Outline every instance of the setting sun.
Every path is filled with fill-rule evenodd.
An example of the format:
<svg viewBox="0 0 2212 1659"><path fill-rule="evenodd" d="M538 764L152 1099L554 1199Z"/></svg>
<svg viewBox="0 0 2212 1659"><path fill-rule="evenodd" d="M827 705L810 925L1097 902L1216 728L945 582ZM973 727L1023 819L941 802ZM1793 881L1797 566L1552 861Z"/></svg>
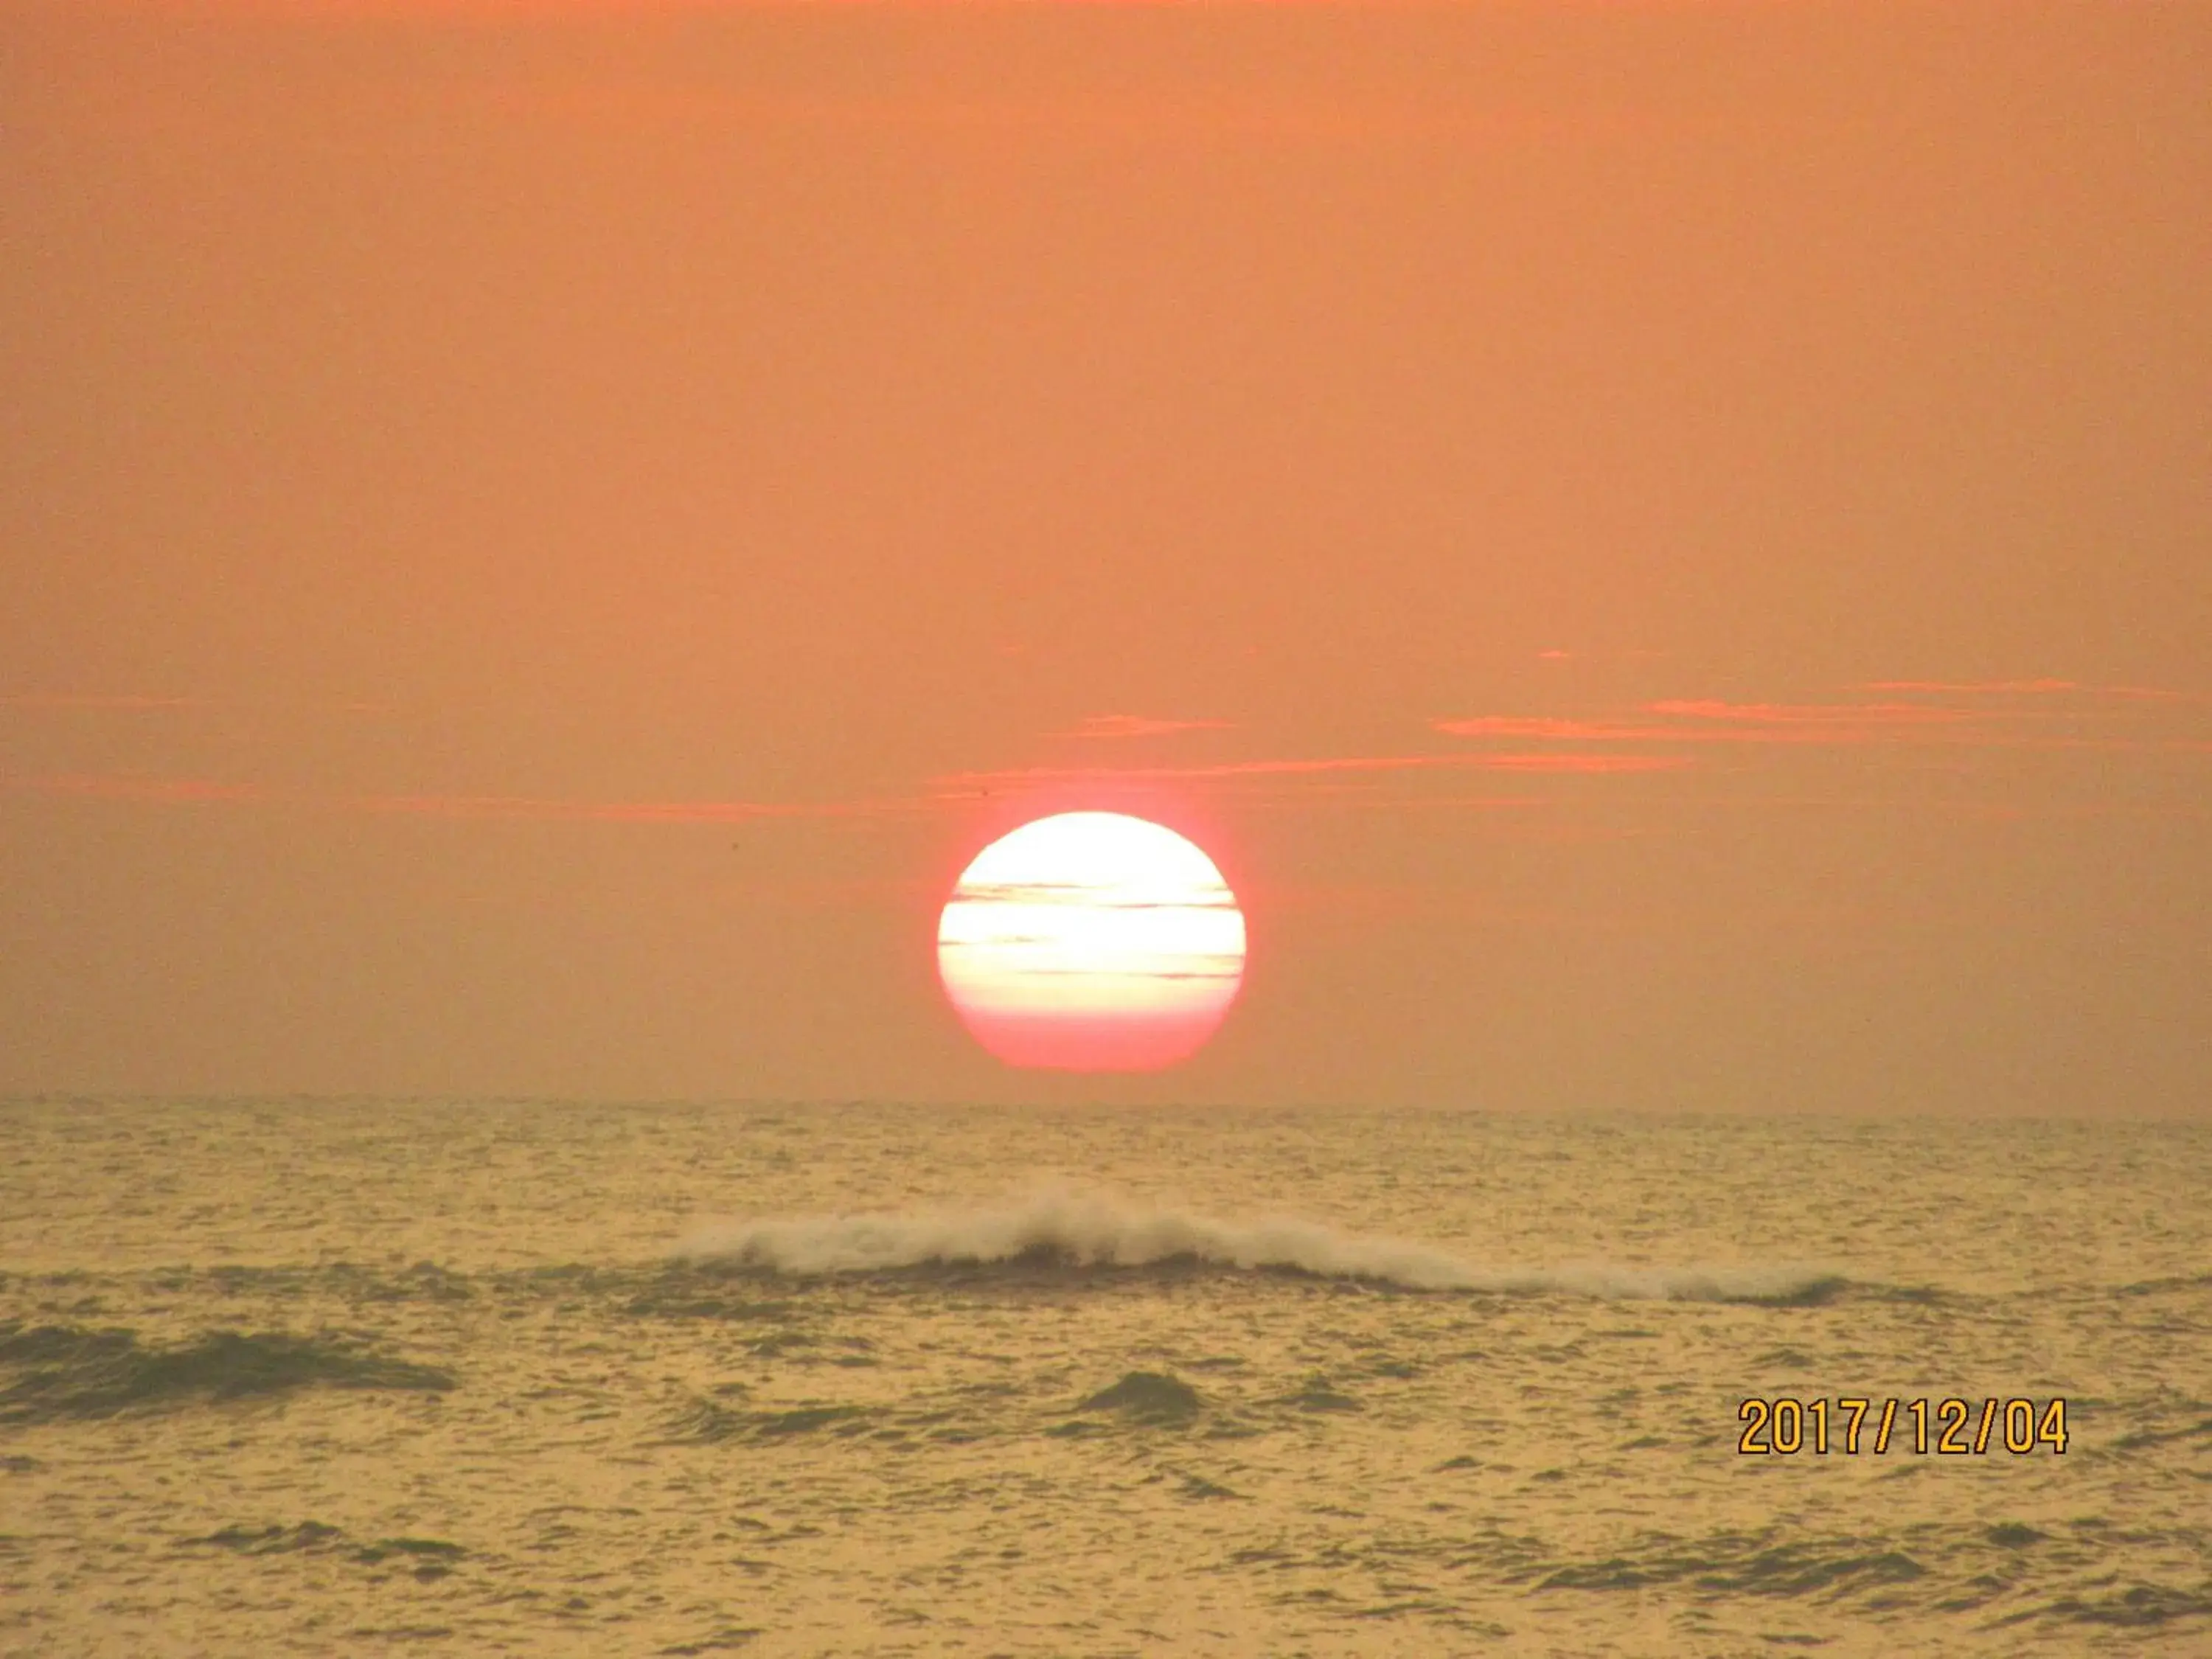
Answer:
<svg viewBox="0 0 2212 1659"><path fill-rule="evenodd" d="M1193 1054L1217 1029L1239 989L1245 953L1244 919L1218 870L1204 852L1176 832L1127 815L1085 811L1035 820L988 846L964 871L940 917L939 964L946 991L971 1033L997 1058L1013 1066L1073 1070L1151 1070L1171 1065Z"/></svg>

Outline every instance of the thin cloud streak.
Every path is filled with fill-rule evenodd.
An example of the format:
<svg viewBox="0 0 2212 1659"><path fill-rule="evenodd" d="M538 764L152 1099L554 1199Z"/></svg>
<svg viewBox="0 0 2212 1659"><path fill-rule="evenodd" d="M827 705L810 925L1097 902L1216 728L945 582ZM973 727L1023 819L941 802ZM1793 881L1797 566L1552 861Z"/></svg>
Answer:
<svg viewBox="0 0 2212 1659"><path fill-rule="evenodd" d="M2203 738L2145 730L2137 721L2154 714L2155 706L2195 702L2188 695L2140 686L2098 686L2051 678L1999 682L1884 681L1863 684L1862 691L1973 699L1966 702L1911 701L1799 703L1680 698L1646 702L1626 714L1571 717L1492 715L1431 719L1431 728L1449 737L1548 742L1685 745L1717 743L1778 746L1909 745L1958 750L2096 751L2195 754L2210 747ZM2133 708L2075 700L2120 698ZM2021 696L2037 700L2033 707L2011 701ZM2051 696L2069 701L2052 707Z"/></svg>
<svg viewBox="0 0 2212 1659"><path fill-rule="evenodd" d="M1979 681L1895 680L1863 683L1849 689L1864 692L1972 696L2040 696L2066 694L2148 701L2175 702L2193 700L2187 693L2147 686L2094 684L2056 678Z"/></svg>
<svg viewBox="0 0 2212 1659"><path fill-rule="evenodd" d="M726 823L760 820L870 817L928 810L941 804L941 798L926 797L836 802L783 803L720 800L599 801L501 795L392 795L325 794L200 779L89 775L52 775L0 779L0 787L60 797L159 805L247 804L465 821L565 821L656 823Z"/></svg>
<svg viewBox="0 0 2212 1659"><path fill-rule="evenodd" d="M338 797L325 803L367 813L466 820L551 820L660 823L726 823L768 819L870 816L916 806L917 802L770 803L712 800L611 802L527 797L413 795Z"/></svg>
<svg viewBox="0 0 2212 1659"><path fill-rule="evenodd" d="M1062 737L1086 738L1122 738L1168 735L1196 731L1232 729L1232 722L1217 720L1161 719L1127 714L1103 714L1086 717L1071 730L1053 735Z"/></svg>
<svg viewBox="0 0 2212 1659"><path fill-rule="evenodd" d="M1838 744L1896 741L1907 732L1960 725L1977 718L1972 713L1904 705L1823 706L1674 702L1645 705L1641 713L1662 716L1661 720L1498 716L1432 720L1431 728L1449 737L1509 738L1568 742L1698 743Z"/></svg>
<svg viewBox="0 0 2212 1659"><path fill-rule="evenodd" d="M1515 772L1544 773L1548 772L1600 774L1635 773L1680 769L1693 764L1686 757L1591 754L1577 755L1537 754L1500 754L1480 757L1484 769Z"/></svg>
<svg viewBox="0 0 2212 1659"><path fill-rule="evenodd" d="M1692 763L1687 757L1662 756L1547 753L1543 754L1441 754L1276 759L1203 764L1132 767L1031 767L952 774L933 780L942 787L954 787L1096 782L1192 781L1250 777L1301 776L1340 773L1382 774L1418 770L1490 770L1516 772L1595 774L1650 772L1680 769Z"/></svg>
<svg viewBox="0 0 2212 1659"><path fill-rule="evenodd" d="M1824 727L1922 726L1956 722L1977 718L1972 712L1920 704L1826 704L1736 703L1714 699L1657 701L1643 705L1645 712L1664 716L1779 726L1818 726Z"/></svg>
<svg viewBox="0 0 2212 1659"><path fill-rule="evenodd" d="M229 805L477 823L557 822L650 824L714 824L916 816L967 808L995 788L1011 793L1031 786L1278 778L1325 780L1334 775L1382 776L1417 770L1482 771L1526 775L1648 773L1678 769L1690 762L1673 756L1554 754L1361 757L1131 768L1037 768L963 773L934 780L929 793L842 801L775 802L735 800L597 800L501 794L334 794L204 779L86 774L0 777L0 789L74 799L167 806ZM1480 798L1446 804L1482 807L1540 805L1535 797ZM1333 792L1324 781L1301 799L1325 805ZM1350 804L1367 805L1390 804L1370 797Z"/></svg>
<svg viewBox="0 0 2212 1659"><path fill-rule="evenodd" d="M1559 742L1717 743L1784 744L1850 744L1927 743L2002 747L2064 746L2145 747L2145 739L2130 738L2041 739L2004 729L2014 722L2054 718L2057 710L1960 707L1915 702L1809 704L1734 702L1713 699L1669 699L1642 704L1631 716L1557 718L1504 715L1432 719L1431 729L1455 737L1531 738ZM1893 683L1892 690L1913 689L1905 683ZM2145 692L2143 696L2165 700L2169 694Z"/></svg>

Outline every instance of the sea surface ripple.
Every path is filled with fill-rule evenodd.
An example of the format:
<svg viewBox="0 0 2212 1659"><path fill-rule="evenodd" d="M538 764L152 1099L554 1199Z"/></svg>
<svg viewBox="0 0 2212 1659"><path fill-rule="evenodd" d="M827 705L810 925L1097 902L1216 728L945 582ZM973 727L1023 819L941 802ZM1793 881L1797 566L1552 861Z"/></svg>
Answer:
<svg viewBox="0 0 2212 1659"><path fill-rule="evenodd" d="M2212 1652L2212 1131L2198 1125L1531 1118L1463 1112L44 1100L0 1106L0 1655L324 1653L371 1649L590 1654L1896 1654ZM2064 1454L1741 1455L1741 1401L2066 1397Z"/></svg>

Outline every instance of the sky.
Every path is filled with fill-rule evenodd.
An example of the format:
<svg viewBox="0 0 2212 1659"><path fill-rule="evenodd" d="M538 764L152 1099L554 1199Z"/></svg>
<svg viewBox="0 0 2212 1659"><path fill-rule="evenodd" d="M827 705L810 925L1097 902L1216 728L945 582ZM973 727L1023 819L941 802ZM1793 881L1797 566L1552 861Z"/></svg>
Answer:
<svg viewBox="0 0 2212 1659"><path fill-rule="evenodd" d="M1489 1109L2204 1116L2212 1105L2212 9L2179 6L592 4L526 0L0 4L0 1091L1463 1106ZM937 981L938 911L976 851L1027 817L1081 807L1142 813L1202 845L1237 895L1250 951L1237 1003L1210 1045L1173 1071L1108 1077L1007 1070L968 1037Z"/></svg>

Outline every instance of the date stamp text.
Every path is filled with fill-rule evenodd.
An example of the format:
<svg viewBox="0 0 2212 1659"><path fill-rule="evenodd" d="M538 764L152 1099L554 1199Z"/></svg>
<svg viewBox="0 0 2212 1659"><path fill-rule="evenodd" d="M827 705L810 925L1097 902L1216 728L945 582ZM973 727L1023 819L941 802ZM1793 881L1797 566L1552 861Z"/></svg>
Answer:
<svg viewBox="0 0 2212 1659"><path fill-rule="evenodd" d="M1745 1398L1739 1407L1739 1454L1752 1455L1882 1455L1896 1451L1917 1455L1959 1455L2064 1454L2068 1443L2067 1401L2063 1395L2039 1401L2027 1398L1943 1399L1799 1398Z"/></svg>

